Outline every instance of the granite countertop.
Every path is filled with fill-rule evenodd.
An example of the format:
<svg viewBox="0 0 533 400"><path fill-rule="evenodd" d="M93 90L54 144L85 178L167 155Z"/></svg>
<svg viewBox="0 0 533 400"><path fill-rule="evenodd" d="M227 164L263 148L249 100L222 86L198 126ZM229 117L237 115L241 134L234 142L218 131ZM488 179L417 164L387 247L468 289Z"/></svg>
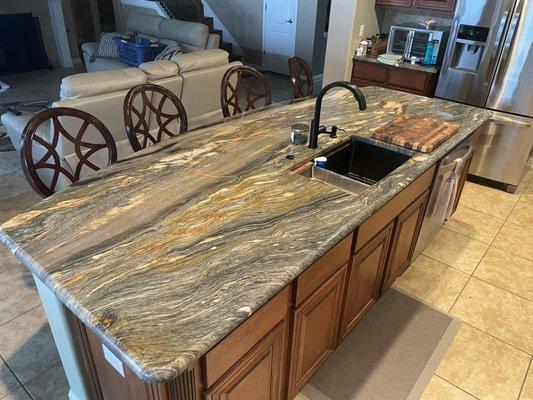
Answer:
<svg viewBox="0 0 533 400"><path fill-rule="evenodd" d="M321 134L318 150L289 145L290 124L311 121L315 100L308 100L289 105L277 106L182 135L145 150L41 202L29 211L14 218L0 227L0 241L141 378L149 382L163 382L175 378L326 252L471 133L489 117L487 111L463 105L379 88L363 88L369 108L360 113L351 93L339 90L327 96L324 102L322 123L342 127L336 140ZM366 136L396 116L406 112L450 120L460 125L460 131L432 153L417 155L363 194L353 195L290 172L294 167L348 140L353 135ZM296 156L292 161L285 158L289 151Z"/></svg>
<svg viewBox="0 0 533 400"><path fill-rule="evenodd" d="M423 72L435 74L439 73L440 68L437 66L425 66L419 63L413 65L408 61L403 61L396 67L406 69ZM383 66L388 66L395 67L390 65L379 62L376 57L366 56L360 56L354 55L352 59L358 60L375 63L379 64Z"/></svg>

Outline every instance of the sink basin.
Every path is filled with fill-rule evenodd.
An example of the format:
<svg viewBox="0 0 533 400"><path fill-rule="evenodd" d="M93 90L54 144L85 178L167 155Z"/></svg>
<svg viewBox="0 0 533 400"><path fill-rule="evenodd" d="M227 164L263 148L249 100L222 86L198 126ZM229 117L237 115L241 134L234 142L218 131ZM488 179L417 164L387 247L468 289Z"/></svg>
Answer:
<svg viewBox="0 0 533 400"><path fill-rule="evenodd" d="M303 176L321 181L353 194L361 193L390 174L417 153L396 146L386 145L380 146L364 138L352 137L349 142L325 154L327 158L327 165L323 168L312 165L299 173Z"/></svg>

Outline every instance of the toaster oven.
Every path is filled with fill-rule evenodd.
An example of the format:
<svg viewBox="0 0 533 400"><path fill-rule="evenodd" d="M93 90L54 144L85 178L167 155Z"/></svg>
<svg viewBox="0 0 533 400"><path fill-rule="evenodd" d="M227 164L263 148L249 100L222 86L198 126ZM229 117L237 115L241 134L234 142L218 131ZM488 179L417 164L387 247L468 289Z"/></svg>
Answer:
<svg viewBox="0 0 533 400"><path fill-rule="evenodd" d="M389 39L387 49L387 53L403 56L405 60L411 60L414 56L423 60L428 42L434 41L433 58L439 66L444 56L449 35L449 29L436 29L430 30L407 26L394 25L390 27Z"/></svg>

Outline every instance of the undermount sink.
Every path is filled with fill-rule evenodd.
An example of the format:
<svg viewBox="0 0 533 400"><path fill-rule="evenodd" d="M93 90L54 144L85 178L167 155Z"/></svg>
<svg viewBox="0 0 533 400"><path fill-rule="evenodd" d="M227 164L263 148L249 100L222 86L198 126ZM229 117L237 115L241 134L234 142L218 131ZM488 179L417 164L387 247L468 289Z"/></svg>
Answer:
<svg viewBox="0 0 533 400"><path fill-rule="evenodd" d="M413 151L390 145L381 146L371 142L367 139L353 136L350 141L324 155L327 159L326 167L322 168L312 165L301 172L302 176L318 180L353 194L361 193L387 176L415 155Z"/></svg>

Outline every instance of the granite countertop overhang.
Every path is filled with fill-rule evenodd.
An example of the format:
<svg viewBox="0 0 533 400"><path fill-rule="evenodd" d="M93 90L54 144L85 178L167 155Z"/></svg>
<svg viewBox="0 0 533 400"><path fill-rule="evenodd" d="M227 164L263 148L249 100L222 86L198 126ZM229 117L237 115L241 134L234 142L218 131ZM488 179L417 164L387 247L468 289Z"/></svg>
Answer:
<svg viewBox="0 0 533 400"><path fill-rule="evenodd" d="M336 140L321 134L318 150L289 145L290 124L311 121L315 100L273 107L182 135L140 152L45 200L0 226L0 241L121 359L141 378L148 382L166 382L178 376L315 261L469 135L488 118L489 114L482 109L380 88L363 88L369 108L360 113L351 93L344 91L333 92L324 99L321 123L342 127ZM352 135L365 136L404 112L450 120L460 125L459 132L430 154L418 154L387 177L362 194L352 195L291 172L294 167L347 141ZM292 160L285 158L289 152L296 157Z"/></svg>

